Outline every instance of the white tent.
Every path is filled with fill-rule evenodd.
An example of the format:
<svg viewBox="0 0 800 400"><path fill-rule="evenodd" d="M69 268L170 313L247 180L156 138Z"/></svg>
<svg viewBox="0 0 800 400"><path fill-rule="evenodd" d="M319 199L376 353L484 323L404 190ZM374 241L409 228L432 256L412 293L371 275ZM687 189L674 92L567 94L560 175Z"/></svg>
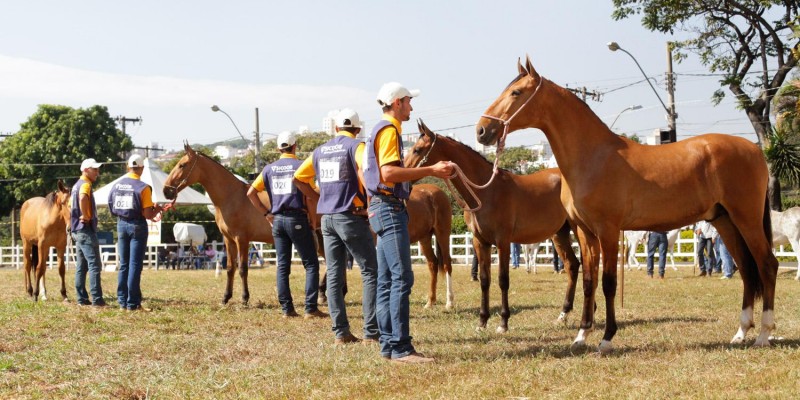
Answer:
<svg viewBox="0 0 800 400"><path fill-rule="evenodd" d="M152 201L157 204L169 203L171 201L165 198L163 192L164 184L168 174L159 169L157 165L151 163L149 159L144 159L144 165L145 167L141 177L142 181L148 184L152 187ZM179 192L176 205L208 205L212 204L211 200L196 190L187 187ZM97 190L93 193L97 207L107 206L108 198L110 191L114 184L123 178L121 175L119 178Z"/></svg>

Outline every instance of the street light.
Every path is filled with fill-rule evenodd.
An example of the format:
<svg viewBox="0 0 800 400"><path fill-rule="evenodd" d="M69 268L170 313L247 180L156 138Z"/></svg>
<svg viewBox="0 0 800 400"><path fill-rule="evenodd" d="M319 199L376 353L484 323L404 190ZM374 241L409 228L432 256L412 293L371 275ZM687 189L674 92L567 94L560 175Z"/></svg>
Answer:
<svg viewBox="0 0 800 400"><path fill-rule="evenodd" d="M613 128L614 125L620 116L625 112L631 110L638 110L644 108L640 105L633 105L626 108L619 112L609 127L609 129Z"/></svg>
<svg viewBox="0 0 800 400"><path fill-rule="evenodd" d="M674 88L672 80L671 48L669 42L667 45L668 77L668 87L670 107L667 107L653 85L650 81L648 76L633 55L625 49L621 48L617 42L608 42L607 47L612 51L620 50L627 54L635 63L646 79L651 88L667 113L667 118L670 132L670 136L674 139L676 128L676 123L677 113L675 112L674 95Z"/></svg>
<svg viewBox="0 0 800 400"><path fill-rule="evenodd" d="M258 124L259 120L258 115L258 108L256 108L256 126L254 147L254 158L255 174L260 173L259 156L259 141ZM249 142L242 134L238 127L228 113L227 113L216 105L212 105L211 110L214 112L222 112L231 122L235 128L242 139L247 143Z"/></svg>

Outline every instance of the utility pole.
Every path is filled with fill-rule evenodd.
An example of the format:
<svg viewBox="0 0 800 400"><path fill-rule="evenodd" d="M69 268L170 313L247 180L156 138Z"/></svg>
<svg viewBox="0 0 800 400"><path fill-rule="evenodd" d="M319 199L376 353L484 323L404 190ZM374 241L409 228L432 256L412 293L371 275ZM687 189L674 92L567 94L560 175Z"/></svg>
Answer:
<svg viewBox="0 0 800 400"><path fill-rule="evenodd" d="M254 154L255 174L258 175L261 171L259 159L260 151L260 139L259 114L259 110L256 106L255 111L255 130L254 134L255 138L254 143L255 148L254 149Z"/></svg>
<svg viewBox="0 0 800 400"><path fill-rule="evenodd" d="M123 134L126 134L126 123L128 122L141 124L142 120L141 117L134 118L130 118L123 116L118 116L114 119L117 123L121 124Z"/></svg>
<svg viewBox="0 0 800 400"><path fill-rule="evenodd" d="M135 146L132 148L140 150L145 150L145 158L149 158L149 152L150 150L157 151L165 151L165 149L163 148L146 146L144 147L139 147Z"/></svg>
<svg viewBox="0 0 800 400"><path fill-rule="evenodd" d="M671 140L676 142L676 123L677 115L675 107L675 101L674 97L675 83L672 65L672 43L667 41L667 79L668 101L668 125L671 136L672 134Z"/></svg>
<svg viewBox="0 0 800 400"><path fill-rule="evenodd" d="M587 102L587 97L591 97L592 100L597 101L601 101L602 97L602 93L600 93L593 91L589 91L586 87L576 88L575 89L566 87L566 89L572 92L581 97L584 102Z"/></svg>

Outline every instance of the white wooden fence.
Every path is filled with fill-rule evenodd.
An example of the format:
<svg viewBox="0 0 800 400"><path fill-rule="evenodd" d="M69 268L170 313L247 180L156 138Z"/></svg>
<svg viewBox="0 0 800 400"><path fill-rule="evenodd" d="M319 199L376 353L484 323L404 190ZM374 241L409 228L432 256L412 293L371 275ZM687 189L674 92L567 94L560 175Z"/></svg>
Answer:
<svg viewBox="0 0 800 400"><path fill-rule="evenodd" d="M472 233L451 235L449 249L453 264L471 266L471 262L474 251L472 247ZM691 238L678 238L673 254L677 258L688 259L687 263L696 264L696 240L693 232ZM22 246L11 247L0 247L0 267L13 267L19 269L22 265ZM116 245L100 245L105 270L116 270ZM160 249L166 248L175 250L178 245L172 244L168 245L149 245L144 264L152 268L157 267L157 254ZM553 244L549 240L542 243L535 263L551 265L553 254ZM276 262L275 250L263 243L254 243L257 249L264 260L273 264ZM419 244L415 243L411 247L412 260L424 262L424 257L421 252ZM790 250L781 246L775 250L776 256L791 257L796 255ZM49 268L55 268L56 262L55 249L51 249L49 260ZM74 267L74 258L68 245L67 269ZM637 251L636 256L642 258L646 257L646 251L640 247L641 251ZM492 264L498 263L496 249L493 251ZM222 243L212 242L213 247L219 251L222 247ZM299 262L300 258L295 251L292 261ZM573 248L578 252L578 244L574 241ZM520 258L524 261L524 253ZM688 251L681 251L685 247Z"/></svg>

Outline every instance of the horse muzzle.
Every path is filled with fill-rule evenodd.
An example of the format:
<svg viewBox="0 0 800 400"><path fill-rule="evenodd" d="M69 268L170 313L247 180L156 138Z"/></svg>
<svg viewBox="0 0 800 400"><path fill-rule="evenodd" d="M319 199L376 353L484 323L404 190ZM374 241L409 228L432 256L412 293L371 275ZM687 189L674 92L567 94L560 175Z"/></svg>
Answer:
<svg viewBox="0 0 800 400"><path fill-rule="evenodd" d="M165 186L163 190L163 193L165 197L169 200L173 200L177 197L177 192L175 188L170 186Z"/></svg>
<svg viewBox="0 0 800 400"><path fill-rule="evenodd" d="M494 145L497 141L499 137L500 132L502 132L500 124L495 121L490 120L487 122L479 122L476 126L476 133L477 141L482 144L487 146ZM483 121L488 119L482 118Z"/></svg>

